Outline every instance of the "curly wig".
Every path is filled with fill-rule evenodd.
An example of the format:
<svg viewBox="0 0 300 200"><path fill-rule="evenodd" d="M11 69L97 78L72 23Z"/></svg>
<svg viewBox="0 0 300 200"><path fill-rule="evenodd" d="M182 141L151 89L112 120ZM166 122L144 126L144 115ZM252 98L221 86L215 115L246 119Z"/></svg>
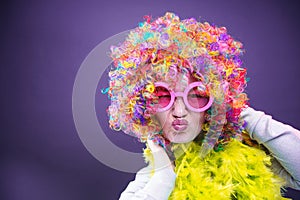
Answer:
<svg viewBox="0 0 300 200"><path fill-rule="evenodd" d="M247 105L247 95L243 92L246 86L246 69L241 67L242 63L240 57L243 53L242 44L231 37L225 27L218 27L207 22L199 22L193 18L181 20L176 14L167 12L165 15L154 20L145 15L145 21L140 23L137 28L131 30L125 41L119 45L111 47L111 54L114 64L109 73L110 81L108 93L111 103L108 109L110 127L116 130L121 130L128 134L138 137L142 143L149 137L156 138L163 146L166 141L161 136L161 128L152 117L155 112L155 108L151 102L155 101L154 90L154 82L160 80L176 80L176 73L189 73L197 80L202 82L207 87L207 93L213 97L214 101L210 109L206 111L206 124L202 127L205 137L202 142L207 150L220 148L232 138L240 139L246 123L239 117L241 112Z"/></svg>

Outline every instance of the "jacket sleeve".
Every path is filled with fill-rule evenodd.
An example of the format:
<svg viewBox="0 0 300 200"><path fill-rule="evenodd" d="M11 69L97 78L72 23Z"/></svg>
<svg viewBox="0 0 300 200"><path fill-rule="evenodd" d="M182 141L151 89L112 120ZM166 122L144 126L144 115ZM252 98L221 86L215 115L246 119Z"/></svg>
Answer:
<svg viewBox="0 0 300 200"><path fill-rule="evenodd" d="M164 169L160 169L159 171L155 172L153 176L151 176L152 167L150 165L142 169L136 174L135 180L130 182L125 190L122 192L119 200L167 200L174 187L176 175L173 171L166 168Z"/></svg>
<svg viewBox="0 0 300 200"><path fill-rule="evenodd" d="M272 156L277 159L272 166L275 173L284 178L287 182L287 186L296 189L300 190L300 131L296 129L291 126L284 124L275 120L269 115L267 115L263 112L257 111L250 107L248 107L241 113L241 117L247 122L246 128L251 138L255 140L259 143L263 145L270 151Z"/></svg>

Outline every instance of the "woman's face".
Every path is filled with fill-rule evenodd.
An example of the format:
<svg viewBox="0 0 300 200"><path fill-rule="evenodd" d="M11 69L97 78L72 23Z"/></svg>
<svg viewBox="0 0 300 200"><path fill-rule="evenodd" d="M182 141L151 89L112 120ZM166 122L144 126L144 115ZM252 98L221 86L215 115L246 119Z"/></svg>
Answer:
<svg viewBox="0 0 300 200"><path fill-rule="evenodd" d="M176 97L174 103L170 109L166 111L161 112L157 112L154 117L158 120L162 128L164 137L173 143L187 143L193 141L199 134L201 130L202 126L204 122L204 112L196 112L189 110L186 106L182 97ZM178 74L178 78L175 85L173 89L174 92L183 92L188 85L196 80L188 75Z"/></svg>

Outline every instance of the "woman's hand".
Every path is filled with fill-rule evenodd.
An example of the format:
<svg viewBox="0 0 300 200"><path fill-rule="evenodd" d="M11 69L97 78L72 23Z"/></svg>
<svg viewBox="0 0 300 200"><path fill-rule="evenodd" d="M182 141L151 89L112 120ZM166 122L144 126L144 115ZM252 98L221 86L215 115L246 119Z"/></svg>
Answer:
<svg viewBox="0 0 300 200"><path fill-rule="evenodd" d="M154 174L143 190L144 190L147 194L155 199L162 200L166 199L167 200L174 187L175 183L176 175L174 171L174 167L167 154L165 150L160 146L156 144L151 140L148 139L147 142L150 149L152 153L154 161Z"/></svg>
<svg viewBox="0 0 300 200"><path fill-rule="evenodd" d="M147 142L148 145L150 149L153 156L154 162L154 166L155 172L157 172L163 169L167 168L167 170L170 170L174 172L174 165L171 161L167 153L164 148L159 145L154 143L152 140L148 139Z"/></svg>
<svg viewBox="0 0 300 200"><path fill-rule="evenodd" d="M126 189L122 193L119 200L167 200L169 197L174 187L175 183L176 175L172 163L169 158L165 150L161 146L156 144L151 140L147 140L148 146L152 152L154 164L155 165L144 168L137 173L135 180L131 182ZM152 173L154 169L154 174Z"/></svg>

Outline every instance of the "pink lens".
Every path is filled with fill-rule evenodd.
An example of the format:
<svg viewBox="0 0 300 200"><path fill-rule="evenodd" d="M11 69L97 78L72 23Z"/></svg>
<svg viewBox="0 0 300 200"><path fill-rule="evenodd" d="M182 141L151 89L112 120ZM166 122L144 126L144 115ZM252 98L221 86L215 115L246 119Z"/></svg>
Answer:
<svg viewBox="0 0 300 200"><path fill-rule="evenodd" d="M170 91L166 88L161 86L159 86L155 88L155 94L158 98L158 108L163 108L167 107L170 103L171 99L171 95Z"/></svg>
<svg viewBox="0 0 300 200"><path fill-rule="evenodd" d="M206 106L207 105L209 101L209 97L207 97L205 92L205 88L204 88L200 86L196 86L192 88L191 88L188 93L187 96L188 104L192 107L196 109L202 108Z"/></svg>

